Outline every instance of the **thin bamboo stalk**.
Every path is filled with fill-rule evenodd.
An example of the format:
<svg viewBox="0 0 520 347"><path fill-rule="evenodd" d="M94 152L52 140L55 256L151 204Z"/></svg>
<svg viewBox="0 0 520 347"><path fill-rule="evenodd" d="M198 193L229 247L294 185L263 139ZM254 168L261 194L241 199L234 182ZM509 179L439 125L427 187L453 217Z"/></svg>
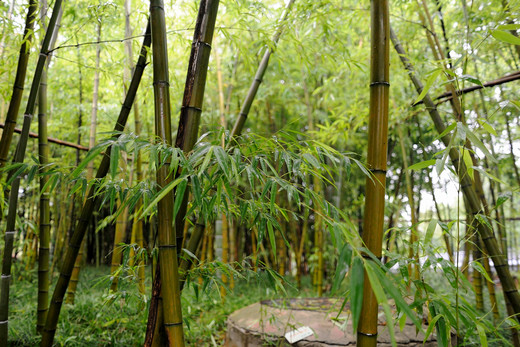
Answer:
<svg viewBox="0 0 520 347"><path fill-rule="evenodd" d="M252 104L255 98L260 85L267 69L270 57L273 52L273 47L266 47L264 54L257 69L255 76L240 110L239 115L234 125L231 136L234 139L240 135L242 131L250 110ZM277 45L283 30L285 22L287 19L294 1L295 0L290 0L287 4L282 16L277 30L272 40L274 48Z"/></svg>
<svg viewBox="0 0 520 347"><path fill-rule="evenodd" d="M363 241L366 247L377 257L381 257L384 220L385 193L387 158L387 148L389 84L389 7L387 0L371 0L371 58L370 111L367 165L373 176L366 179L366 192L364 216ZM377 331L378 303L371 287L370 282L365 271L362 307L360 321L357 331L357 345L361 347L377 345Z"/></svg>
<svg viewBox="0 0 520 347"><path fill-rule="evenodd" d="M99 197L95 195L96 190L96 186L92 185L89 189L87 198L84 202L80 217L72 234L60 275L52 297L45 327L40 346L43 347L48 347L52 346L60 311L62 306L64 296L67 289L74 265L77 256L87 229L88 224L93 214L94 208L99 201ZM117 139L119 133L124 130L133 103L146 63L147 52L151 44L150 25L148 24L139 57L128 92L120 111L118 118L114 127L114 139ZM108 148L103 157L95 178L102 178L106 176L110 166L110 148Z"/></svg>
<svg viewBox="0 0 520 347"><path fill-rule="evenodd" d="M17 69L11 98L8 110L6 117L5 124L0 141L0 168L6 164L10 145L12 141L13 134L16 124L24 90L26 74L34 28L34 23L36 19L36 14L38 3L36 0L29 0L29 5L25 25L22 44L20 50Z"/></svg>
<svg viewBox="0 0 520 347"><path fill-rule="evenodd" d="M404 142L404 135L403 137L401 126L397 126L397 130L399 138L401 151L403 162L403 170L405 173L406 188L408 200L409 205L411 213L410 241L409 248L409 258L415 260L415 264L413 267L411 262L409 263L408 268L410 276L408 286L412 285L410 281L419 279L419 261L417 252L414 251L414 244L418 241L417 230L417 221L413 192L412 180L411 177L410 170L408 170L408 163L407 154Z"/></svg>
<svg viewBox="0 0 520 347"><path fill-rule="evenodd" d="M520 315L520 295L512 278L507 261L503 254L500 252L500 248L492 230L489 226L479 222L478 227L478 231L489 255L493 260L496 271L500 279L504 293L513 307L513 312ZM468 202L469 208L469 212L476 215L482 211L482 204L473 186L464 163L459 161L460 155L456 148L451 147L449 153L450 158L459 177L461 189ZM391 38L395 48L416 89L420 93L424 87L415 74L414 68L411 64L395 34L391 30ZM442 134L446 128L438 112L436 107L428 93L423 100L438 133ZM445 146L449 146L451 139L450 134L445 134L441 139Z"/></svg>
<svg viewBox="0 0 520 347"><path fill-rule="evenodd" d="M0 302L0 341L8 341L8 320L9 298L9 284L11 276L12 254L15 232L18 201L18 195L20 184L20 176L14 178L11 188L11 193L9 197L9 202L2 267ZM42 44L40 53L33 79L24 117L22 132L15 152L14 163L22 163L24 160L30 127L31 122L33 117L39 88L43 71L45 65L49 54L49 50L60 12L62 0L56 0L51 18Z"/></svg>
<svg viewBox="0 0 520 347"><path fill-rule="evenodd" d="M49 302L49 287L50 283L49 264L50 257L49 253L50 249L50 199L49 188L43 190L48 180L46 173L50 154L47 136L47 66L45 66L43 71L39 89L38 114L38 121L40 177L40 204L39 227L39 246L38 269L38 289L37 312L37 332L41 333L45 323ZM41 22L46 30L45 19L47 8L47 1L43 0L42 3L40 15Z"/></svg>

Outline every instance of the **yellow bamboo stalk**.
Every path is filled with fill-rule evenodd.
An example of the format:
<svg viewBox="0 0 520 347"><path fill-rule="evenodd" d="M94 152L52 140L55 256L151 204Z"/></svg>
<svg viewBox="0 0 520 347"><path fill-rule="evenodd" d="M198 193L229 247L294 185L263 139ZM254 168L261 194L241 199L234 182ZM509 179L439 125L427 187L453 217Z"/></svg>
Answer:
<svg viewBox="0 0 520 347"><path fill-rule="evenodd" d="M387 0L371 0L371 45L370 110L368 144L367 165L373 176L366 179L366 193L364 214L363 243L376 257L381 257L384 222L385 191L387 159L388 105L389 95L389 45L390 41L389 28L389 8ZM365 271L362 307L360 321L357 332L357 347L377 346L377 336L378 304Z"/></svg>

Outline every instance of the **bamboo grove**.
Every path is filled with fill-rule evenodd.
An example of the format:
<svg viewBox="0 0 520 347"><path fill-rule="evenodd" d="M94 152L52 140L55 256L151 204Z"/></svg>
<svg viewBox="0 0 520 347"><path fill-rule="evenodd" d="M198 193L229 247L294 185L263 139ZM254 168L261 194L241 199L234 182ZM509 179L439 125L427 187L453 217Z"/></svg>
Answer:
<svg viewBox="0 0 520 347"><path fill-rule="evenodd" d="M359 346L376 346L380 332L385 329L396 344L394 333L407 318L424 335L434 334L438 345L519 345L520 296L516 281L520 267L520 230L518 223L520 104L516 93L520 76L520 3L504 1L454 3L442 0L405 2L378 0L365 3L335 0L139 1L30 0L0 3L0 129L1 232L2 274L0 281L0 344L53 346L77 338L78 345L109 344L121 345L180 346L222 344L222 335L215 334L205 340L195 335L193 301L214 292L225 305L234 301L236 288L264 276L282 297L289 287L317 296L342 297L344 315L351 321ZM130 342L112 326L124 331L129 319L118 315L94 336L67 336L68 313L78 308L85 287L103 286L99 306L137 307L139 334ZM30 283L34 305L31 321L19 328L19 283ZM85 271L96 266L108 274L94 285L84 282Z"/></svg>

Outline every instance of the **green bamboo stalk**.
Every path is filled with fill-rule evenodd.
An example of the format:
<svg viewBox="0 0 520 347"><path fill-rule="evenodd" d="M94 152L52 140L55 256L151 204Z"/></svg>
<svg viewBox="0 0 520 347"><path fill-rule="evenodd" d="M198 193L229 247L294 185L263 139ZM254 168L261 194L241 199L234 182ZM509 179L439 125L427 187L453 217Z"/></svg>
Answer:
<svg viewBox="0 0 520 347"><path fill-rule="evenodd" d="M5 124L0 141L0 168L6 164L10 146L17 120L25 84L25 80L34 26L38 4L36 0L29 0L29 6L24 29L23 40L20 50L17 69L11 98L8 110L6 117Z"/></svg>
<svg viewBox="0 0 520 347"><path fill-rule="evenodd" d="M388 0L371 0L371 62L370 107L367 165L373 176L366 179L366 193L364 215L363 242L368 249L377 257L381 257L384 222L385 191L387 159L387 147L389 84L389 9ZM378 304L365 271L362 307L360 321L357 331L357 345L361 347L377 345L377 330Z"/></svg>
<svg viewBox="0 0 520 347"><path fill-rule="evenodd" d="M163 322L155 326L164 328L165 344L169 346L184 346L184 340L180 294L176 237L172 217L174 194L171 190L164 198L159 201L157 207L159 255L158 266L161 272L156 274L156 279L160 277L160 294L162 301ZM153 67L156 138L167 145L172 145L171 130L171 114L169 92L169 82L165 14L163 0L150 0L150 13L152 32L152 47ZM156 174L158 187L164 187L173 180L169 167L169 160L158 169ZM156 341L160 336L153 336Z"/></svg>
<svg viewBox="0 0 520 347"><path fill-rule="evenodd" d="M9 284L11 276L12 254L14 239L16 222L18 199L18 194L20 183L20 176L16 176L11 186L11 193L9 197L9 202L2 267L0 302L0 341L7 341L8 337L8 319L9 297ZM40 53L33 79L25 113L21 135L15 152L14 163L23 163L29 136L30 126L34 113L39 88L44 67L46 63L54 31L55 31L61 7L62 0L56 0L54 7L52 16L42 44Z"/></svg>
<svg viewBox="0 0 520 347"><path fill-rule="evenodd" d="M70 239L69 246L62 267L60 275L53 294L40 346L44 347L48 347L52 346L59 316L63 301L64 296L67 289L74 265L77 256L83 239L94 210L95 205L99 202L100 197L95 194L97 187L93 184L89 189L87 197L83 204L81 215ZM127 95L124 101L114 128L114 139L119 138L119 133L123 131L127 121L146 64L146 56L151 43L150 26L148 23L139 57ZM106 176L110 166L110 146L106 151L96 174L96 178L100 179Z"/></svg>
<svg viewBox="0 0 520 347"><path fill-rule="evenodd" d="M234 139L240 135L242 131L250 110L252 104L255 98L260 85L267 69L270 57L278 43L284 27L284 24L287 19L294 1L295 0L290 0L285 9L279 22L280 23L276 32L272 40L272 47L266 47L266 49L258 67L254 78L240 110L239 115L234 125L231 136Z"/></svg>
<svg viewBox="0 0 520 347"><path fill-rule="evenodd" d="M178 129L175 144L176 147L182 149L185 153L189 153L192 149L198 137L198 134L208 67L212 41L219 3L219 0L201 0L196 24L188 68L181 110ZM184 220L186 213L188 198L188 189L184 194L181 206L175 218L175 226L177 238L177 244L182 247L183 239ZM180 254L180 247L177 252Z"/></svg>
<svg viewBox="0 0 520 347"><path fill-rule="evenodd" d="M492 229L487 224L479 223L477 229L485 246L487 253L493 260L496 272L499 277L502 284L503 292L513 307L513 311L516 315L520 315L520 295L512 278L507 261L501 251ZM463 193L468 202L469 212L475 215L483 211L481 202L474 188L464 163L459 160L460 156L459 151L452 147L449 152L450 158L459 177L460 184ZM404 51L394 32L391 30L391 38L395 48L405 68L409 72L409 76L419 94L424 87L415 74L415 71ZM440 116L436 107L428 93L427 93L423 100L438 133L442 134L446 128ZM440 138L447 148L451 140L450 134L446 134Z"/></svg>
<svg viewBox="0 0 520 347"><path fill-rule="evenodd" d="M43 190L48 180L46 173L48 170L46 166L49 162L50 153L47 138L47 66L45 66L43 71L39 89L38 114L39 157L40 169L39 167L40 179L40 205L39 228L39 246L38 269L38 289L37 312L37 332L41 333L44 326L48 309L50 276L49 274L50 246L50 207L49 203L50 199L49 188ZM47 10L47 1L43 0L40 12L40 17L43 28L46 30L45 18Z"/></svg>

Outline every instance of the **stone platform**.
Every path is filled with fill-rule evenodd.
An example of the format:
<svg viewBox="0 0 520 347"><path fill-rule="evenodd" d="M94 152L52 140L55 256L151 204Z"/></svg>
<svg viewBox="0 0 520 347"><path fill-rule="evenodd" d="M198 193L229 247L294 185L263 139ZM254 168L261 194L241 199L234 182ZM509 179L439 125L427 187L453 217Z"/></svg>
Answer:
<svg viewBox="0 0 520 347"><path fill-rule="evenodd" d="M303 299L283 299L262 301L251 305L234 312L228 319L226 341L224 346L231 347L292 346L285 340L284 335L288 332L303 326L309 326L315 334L291 345L301 347L316 347L329 346L333 347L346 346L356 346L356 337L353 331L350 319L346 320L348 307L344 308L338 319L336 318L341 309L342 300L331 298L305 298ZM407 321L402 331L396 326L395 333L397 345L411 347L420 346L431 347L438 346L431 336L423 345L424 335L420 333L416 335L416 329L411 321ZM379 319L378 347L391 347L391 341L385 317L381 312Z"/></svg>

